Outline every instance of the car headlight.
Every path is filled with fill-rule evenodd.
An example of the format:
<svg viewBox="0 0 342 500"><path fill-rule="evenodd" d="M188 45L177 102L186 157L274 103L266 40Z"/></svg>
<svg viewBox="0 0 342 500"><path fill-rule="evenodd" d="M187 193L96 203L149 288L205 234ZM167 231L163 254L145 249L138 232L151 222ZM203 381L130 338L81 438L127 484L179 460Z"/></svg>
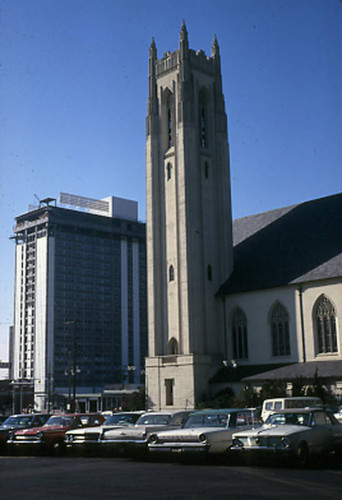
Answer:
<svg viewBox="0 0 342 500"><path fill-rule="evenodd" d="M66 437L66 441L68 442L72 442L73 440L73 435L68 435L67 433Z"/></svg>
<svg viewBox="0 0 342 500"><path fill-rule="evenodd" d="M144 432L142 435L142 439L146 439L147 435L147 432Z"/></svg>
<svg viewBox="0 0 342 500"><path fill-rule="evenodd" d="M236 438L235 437L232 441L233 446L241 448L243 448L244 444L243 443L240 439Z"/></svg>
<svg viewBox="0 0 342 500"><path fill-rule="evenodd" d="M156 443L158 442L158 438L156 434L151 434L149 437L149 442L152 443Z"/></svg>
<svg viewBox="0 0 342 500"><path fill-rule="evenodd" d="M255 443L259 446L262 444L260 439L258 438L256 438L255 441Z"/></svg>
<svg viewBox="0 0 342 500"><path fill-rule="evenodd" d="M8 435L8 438L11 440L13 440L14 436L14 432L12 431L10 431Z"/></svg>
<svg viewBox="0 0 342 500"><path fill-rule="evenodd" d="M207 440L206 436L204 435L206 434L200 434L199 436L199 440L202 442L206 442Z"/></svg>
<svg viewBox="0 0 342 500"><path fill-rule="evenodd" d="M37 438L40 439L42 439L43 434L41 434L43 433L39 431L37 434Z"/></svg>
<svg viewBox="0 0 342 500"><path fill-rule="evenodd" d="M281 440L282 445L286 448L289 448L291 444L288 438L284 437L282 437Z"/></svg>

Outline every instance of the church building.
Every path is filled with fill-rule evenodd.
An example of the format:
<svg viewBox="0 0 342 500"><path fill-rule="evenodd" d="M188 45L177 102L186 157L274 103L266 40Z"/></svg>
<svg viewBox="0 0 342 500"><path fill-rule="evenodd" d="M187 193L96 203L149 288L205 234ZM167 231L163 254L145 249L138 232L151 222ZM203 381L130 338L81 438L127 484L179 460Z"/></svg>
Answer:
<svg viewBox="0 0 342 500"><path fill-rule="evenodd" d="M149 90L146 129L147 258L149 355L146 359L146 387L148 408L194 408L197 402L229 384L237 389L245 384L245 379L256 377L268 370L283 369L286 365L297 372L299 366L307 368L312 362L330 364L333 380L329 380L338 393L342 388L342 279L342 194L232 221L228 131L222 84L219 46L214 36L210 57L200 50L196 52L189 48L187 29L183 21L180 36L179 49L158 59L154 39L149 51Z"/></svg>

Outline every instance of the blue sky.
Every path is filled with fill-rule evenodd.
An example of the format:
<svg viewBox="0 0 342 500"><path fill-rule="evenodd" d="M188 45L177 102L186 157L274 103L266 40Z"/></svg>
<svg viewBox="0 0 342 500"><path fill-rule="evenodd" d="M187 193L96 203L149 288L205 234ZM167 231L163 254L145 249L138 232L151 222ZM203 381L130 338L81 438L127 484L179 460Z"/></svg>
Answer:
<svg viewBox="0 0 342 500"><path fill-rule="evenodd" d="M155 37L159 58L168 50L178 49L181 23L185 19L191 49L204 49L209 56L214 33L219 41L230 139L233 215L239 217L340 192L342 184L341 151L342 0L172 0L0 0L0 97L1 107L0 152L0 255L2 266L0 285L0 359L6 360L8 329L13 320L14 270L14 243L9 240L16 216L26 211L28 204L36 204L36 198L55 197L62 191L94 198L101 198L112 195L133 199L139 201L139 219L145 221L145 124L149 49L151 38Z"/></svg>

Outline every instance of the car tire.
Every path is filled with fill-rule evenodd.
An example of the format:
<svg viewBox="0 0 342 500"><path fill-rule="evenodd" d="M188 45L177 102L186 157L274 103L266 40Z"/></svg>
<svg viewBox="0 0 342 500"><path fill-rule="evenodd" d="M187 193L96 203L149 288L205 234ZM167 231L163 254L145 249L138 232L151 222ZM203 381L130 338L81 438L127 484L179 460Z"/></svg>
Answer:
<svg viewBox="0 0 342 500"><path fill-rule="evenodd" d="M299 468L304 468L308 465L309 459L309 452L307 444L303 442L298 447L296 451L296 463Z"/></svg>

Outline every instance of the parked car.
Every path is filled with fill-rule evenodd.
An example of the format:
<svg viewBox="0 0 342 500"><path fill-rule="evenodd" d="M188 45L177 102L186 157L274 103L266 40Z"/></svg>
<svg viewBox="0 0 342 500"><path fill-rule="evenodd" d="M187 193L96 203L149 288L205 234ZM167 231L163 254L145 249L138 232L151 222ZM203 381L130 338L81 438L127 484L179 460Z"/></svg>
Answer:
<svg viewBox="0 0 342 500"><path fill-rule="evenodd" d="M44 425L50 416L49 414L35 413L37 414L17 414L9 416L0 426L0 452L6 451L7 446L7 442L10 432L18 429L35 428Z"/></svg>
<svg viewBox="0 0 342 500"><path fill-rule="evenodd" d="M133 412L119 412L107 417L102 426L89 427L85 427L73 429L66 432L65 439L66 448L71 452L81 453L94 452L99 452L99 437L101 433L110 430L134 425L143 412L141 411L137 411Z"/></svg>
<svg viewBox="0 0 342 500"><path fill-rule="evenodd" d="M232 451L239 452L242 457L251 457L257 460L263 457L279 458L284 457L294 459L297 465L301 467L306 466L313 455L334 452L342 453L342 426L336 419L332 413L321 408L316 409L297 409L280 411L270 415L265 424L259 429L234 433Z"/></svg>
<svg viewBox="0 0 342 500"><path fill-rule="evenodd" d="M228 454L232 443L232 436L234 432L240 429L249 429L260 426L261 422L255 409L219 409L215 410L205 410L192 413L186 420L180 429L165 430L159 432L151 433L149 437L148 449L151 454L175 455L180 456L208 458L217 455Z"/></svg>
<svg viewBox="0 0 342 500"><path fill-rule="evenodd" d="M65 450L65 445L64 441L66 432L71 429L100 425L104 422L104 417L99 414L61 414L51 416L45 425L37 428L15 431L11 431L8 438L7 445L10 449L24 453L28 451L45 452L55 455L61 455Z"/></svg>
<svg viewBox="0 0 342 500"><path fill-rule="evenodd" d="M181 426L185 418L191 411L171 411L147 412L140 416L135 425L131 427L112 430L103 430L100 436L100 443L104 452L118 454L143 454L148 451L147 444L150 433L167 428L176 428Z"/></svg>

